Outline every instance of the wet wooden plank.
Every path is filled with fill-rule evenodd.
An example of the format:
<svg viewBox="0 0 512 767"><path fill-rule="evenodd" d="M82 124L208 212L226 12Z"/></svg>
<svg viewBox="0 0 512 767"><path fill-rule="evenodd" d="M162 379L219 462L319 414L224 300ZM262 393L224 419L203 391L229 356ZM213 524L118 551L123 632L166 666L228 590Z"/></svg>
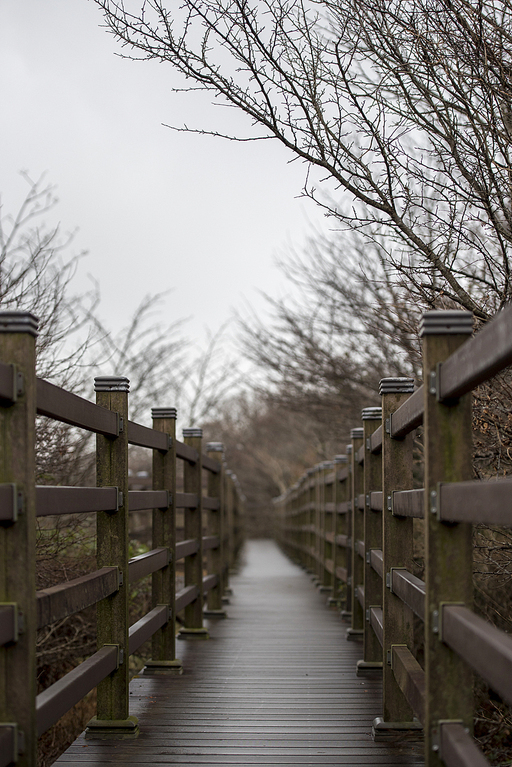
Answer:
<svg viewBox="0 0 512 767"><path fill-rule="evenodd" d="M353 765L408 767L423 765L422 747L411 743L375 744L371 738L372 718L381 715L381 680L356 678L355 665L363 650L358 643L344 641L344 624L337 611L326 608L324 598L314 587L305 573L286 559L271 542L250 542L239 575L233 577L228 619L209 623L210 642L180 642L179 652L186 672L180 677L137 677L130 686L130 712L139 718L141 734L137 740L109 742L78 739L56 763L61 767L76 765L179 765L300 765Z"/></svg>

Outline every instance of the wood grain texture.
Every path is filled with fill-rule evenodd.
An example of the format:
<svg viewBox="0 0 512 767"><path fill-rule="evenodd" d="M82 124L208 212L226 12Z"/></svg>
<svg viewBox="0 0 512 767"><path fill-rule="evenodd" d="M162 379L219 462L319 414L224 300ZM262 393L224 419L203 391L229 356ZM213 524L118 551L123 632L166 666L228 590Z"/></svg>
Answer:
<svg viewBox="0 0 512 767"><path fill-rule="evenodd" d="M337 611L326 608L324 598L314 587L305 573L286 559L272 542L252 541L247 544L240 573L232 578L233 593L227 620L209 623L210 641L182 643L183 676L135 678L130 686L130 713L138 717L141 733L137 740L107 742L78 739L56 763L60 767L71 765L232 765L367 765L411 766L424 764L420 748L404 741L393 744L373 743L370 732L373 718L381 714L381 682L376 679L360 679L355 676L355 665L361 654L361 645L344 640L344 624Z"/></svg>

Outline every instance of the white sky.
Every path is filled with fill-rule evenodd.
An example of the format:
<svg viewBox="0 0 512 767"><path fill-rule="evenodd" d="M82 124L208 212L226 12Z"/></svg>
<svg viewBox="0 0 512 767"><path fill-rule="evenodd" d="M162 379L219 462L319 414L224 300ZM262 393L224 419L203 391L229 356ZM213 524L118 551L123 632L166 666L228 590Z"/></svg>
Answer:
<svg viewBox="0 0 512 767"><path fill-rule="evenodd" d="M174 288L164 304L165 323L193 314L185 332L201 340L206 325L213 331L247 300L262 314L265 304L256 291L262 290L274 295L288 287L272 261L290 241L299 245L309 230L308 218L317 223L322 219L312 203L299 198L306 168L297 162L289 164L291 157L277 142L237 143L169 131L162 123L204 127L218 119L219 107L210 107L211 97L172 94L170 88L182 84L170 65L122 60L114 54L116 43L100 26L103 18L92 0L0 0L0 189L6 210L15 210L26 189L17 172L26 168L35 179L43 173L56 185L59 203L55 216L65 232L79 228L73 249L90 251L80 270L86 288L88 272L100 281L102 299L100 314L114 330L125 324L143 295ZM247 134L245 118L232 110L223 110L224 126L234 124Z"/></svg>

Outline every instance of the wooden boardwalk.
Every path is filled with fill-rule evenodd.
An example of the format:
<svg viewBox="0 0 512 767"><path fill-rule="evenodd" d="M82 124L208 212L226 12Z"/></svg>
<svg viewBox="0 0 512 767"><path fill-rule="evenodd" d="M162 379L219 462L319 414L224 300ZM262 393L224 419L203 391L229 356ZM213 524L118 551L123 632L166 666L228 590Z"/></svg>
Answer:
<svg viewBox="0 0 512 767"><path fill-rule="evenodd" d="M380 681L356 678L354 665L361 656L361 645L345 641L345 626L337 612L326 608L325 599L314 587L305 573L286 559L272 541L252 541L247 544L240 573L232 579L233 596L228 607L229 619L210 621L211 641L178 642L178 651L186 670L182 677L138 677L131 682L131 713L139 717L141 733L137 740L107 742L78 739L56 763L61 767L83 765L263 765L267 767L285 765L423 765L422 746L407 743L390 745L373 743L370 733L372 719L380 714Z"/></svg>

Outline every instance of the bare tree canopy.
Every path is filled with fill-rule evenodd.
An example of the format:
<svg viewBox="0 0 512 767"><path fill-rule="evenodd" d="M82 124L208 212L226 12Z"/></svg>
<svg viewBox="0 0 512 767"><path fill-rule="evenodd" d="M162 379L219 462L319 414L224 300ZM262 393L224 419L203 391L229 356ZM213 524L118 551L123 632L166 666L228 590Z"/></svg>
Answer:
<svg viewBox="0 0 512 767"><path fill-rule="evenodd" d="M169 61L199 88L213 92L222 103L244 110L260 133L257 138L277 138L310 167L320 169L316 186L308 177L304 191L340 221L373 237L386 236L397 244L390 257L428 304L443 293L484 320L511 297L509 252L512 238L510 139L512 127L511 102L511 0L335 0L186 0L177 7L158 0L96 0L104 11L108 27L132 57ZM198 126L198 132L209 132L206 126Z"/></svg>

